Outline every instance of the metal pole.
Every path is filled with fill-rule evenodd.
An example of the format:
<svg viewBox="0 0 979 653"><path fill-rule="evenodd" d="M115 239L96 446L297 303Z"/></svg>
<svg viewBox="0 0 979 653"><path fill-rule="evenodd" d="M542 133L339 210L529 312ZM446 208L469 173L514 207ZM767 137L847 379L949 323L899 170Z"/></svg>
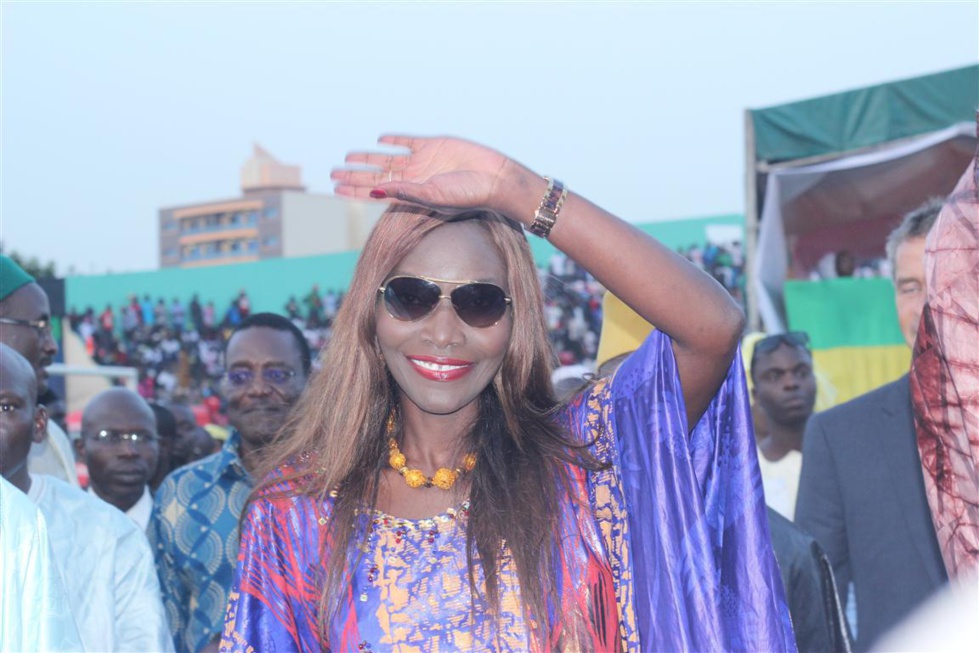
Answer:
<svg viewBox="0 0 979 653"><path fill-rule="evenodd" d="M751 110L746 109L744 113L745 147L746 154L745 163L745 255L744 265L746 277L747 327L749 331L756 331L761 329L758 307L757 296L753 271L753 263L757 254L757 244L759 229L759 215L755 139Z"/></svg>
<svg viewBox="0 0 979 653"><path fill-rule="evenodd" d="M95 376L119 378L123 379L127 388L136 392L138 385L138 372L136 368L120 366L97 366L93 367L77 366L73 366L57 363L45 368L49 374L65 376L71 375L86 376Z"/></svg>

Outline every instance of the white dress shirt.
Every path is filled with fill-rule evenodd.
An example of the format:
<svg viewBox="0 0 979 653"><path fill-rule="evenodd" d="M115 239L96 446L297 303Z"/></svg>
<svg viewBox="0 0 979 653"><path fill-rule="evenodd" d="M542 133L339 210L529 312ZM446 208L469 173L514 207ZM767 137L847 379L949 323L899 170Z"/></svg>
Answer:
<svg viewBox="0 0 979 653"><path fill-rule="evenodd" d="M152 496L147 485L140 499L124 513L135 522L141 531L146 532L153 506L153 501ZM103 501L105 501L95 490L93 486L89 484L88 492Z"/></svg>

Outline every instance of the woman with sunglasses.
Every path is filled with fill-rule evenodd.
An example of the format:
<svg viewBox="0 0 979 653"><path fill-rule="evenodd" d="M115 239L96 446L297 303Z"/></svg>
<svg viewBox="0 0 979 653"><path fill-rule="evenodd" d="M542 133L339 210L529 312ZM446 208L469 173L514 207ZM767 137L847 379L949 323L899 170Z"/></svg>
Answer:
<svg viewBox="0 0 979 653"><path fill-rule="evenodd" d="M222 646L224 650L453 650L780 650L793 648L778 572L771 557L739 363L732 364L744 316L721 285L654 240L584 199L493 150L463 140L390 136L379 142L405 149L401 154L353 153L333 175L339 196L395 199L366 243L321 365L284 429L264 482L257 488L243 520L241 550ZM598 382L564 406L556 404L549 382L552 361L536 270L522 228L548 238L659 329L610 379Z"/></svg>

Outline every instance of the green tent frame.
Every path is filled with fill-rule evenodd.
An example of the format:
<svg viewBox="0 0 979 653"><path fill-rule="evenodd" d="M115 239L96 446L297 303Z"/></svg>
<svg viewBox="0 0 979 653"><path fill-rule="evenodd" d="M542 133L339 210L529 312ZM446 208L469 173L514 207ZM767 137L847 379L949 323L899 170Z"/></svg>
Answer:
<svg viewBox="0 0 979 653"><path fill-rule="evenodd" d="M746 200L745 223L746 250L749 263L756 257L764 192L768 175L775 170L806 166L887 148L964 123L975 123L979 101L979 64L762 109L746 109L745 114L746 161ZM753 272L749 264L749 320L754 329L760 325Z"/></svg>

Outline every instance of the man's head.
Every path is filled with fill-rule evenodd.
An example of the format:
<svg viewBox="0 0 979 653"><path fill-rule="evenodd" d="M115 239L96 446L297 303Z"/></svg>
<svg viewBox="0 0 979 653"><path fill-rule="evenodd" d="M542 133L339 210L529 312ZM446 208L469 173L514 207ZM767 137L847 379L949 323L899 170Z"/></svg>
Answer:
<svg viewBox="0 0 979 653"><path fill-rule="evenodd" d="M176 438L171 451L172 465L174 469L202 458L211 454L213 450L213 440L204 428L199 425L195 414L191 406L185 403L174 402L166 405L176 423Z"/></svg>
<svg viewBox="0 0 979 653"><path fill-rule="evenodd" d="M48 387L44 393L40 393L38 397L38 403L44 405L47 411L49 421L55 423L60 427L62 431L68 432L67 421L67 406L65 400L49 387Z"/></svg>
<svg viewBox="0 0 979 653"><path fill-rule="evenodd" d="M844 278L853 277L856 266L856 260L854 256L850 251L843 249L836 253L835 262L835 269L837 277Z"/></svg>
<svg viewBox="0 0 979 653"><path fill-rule="evenodd" d="M7 256L0 254L0 341L20 353L34 367L39 393L46 391L48 374L45 368L51 364L57 352L57 344L52 335L49 301L45 292L20 266Z"/></svg>
<svg viewBox="0 0 979 653"><path fill-rule="evenodd" d="M930 199L913 211L905 215L900 225L889 235L886 245L886 251L892 270L895 293L895 300L901 332L909 347L913 346L926 297L924 254L926 237L937 218L943 204L943 199L935 197Z"/></svg>
<svg viewBox="0 0 979 653"><path fill-rule="evenodd" d="M228 403L229 422L241 435L242 439L252 447L259 447L272 441L304 388L311 368L311 353L307 342L301 331L286 317L270 313L257 313L243 320L227 339L225 346L226 375L222 388Z"/></svg>
<svg viewBox="0 0 979 653"><path fill-rule="evenodd" d="M769 423L774 426L796 429L804 425L813 411L816 393L816 381L813 371L811 354L808 347L808 336L802 332L790 332L763 338L756 343L750 363L750 373L753 383L753 398L765 414Z"/></svg>
<svg viewBox="0 0 979 653"><path fill-rule="evenodd" d="M45 408L36 404L37 384L35 372L27 360L11 347L0 343L0 473L9 481L24 491L30 486L26 463L32 443L42 441L46 433L47 424Z"/></svg>
<svg viewBox="0 0 979 653"><path fill-rule="evenodd" d="M159 458L154 478L160 480L173 469L172 462L173 450L177 440L177 431L176 420L173 414L168 408L156 403L150 403L149 405L154 414L159 445Z"/></svg>
<svg viewBox="0 0 979 653"><path fill-rule="evenodd" d="M142 495L147 484L157 470L159 447L155 415L145 400L130 390L117 387L104 391L91 400L83 412L80 438L76 442L76 450L88 467L91 485L99 496L122 510L128 510Z"/></svg>

